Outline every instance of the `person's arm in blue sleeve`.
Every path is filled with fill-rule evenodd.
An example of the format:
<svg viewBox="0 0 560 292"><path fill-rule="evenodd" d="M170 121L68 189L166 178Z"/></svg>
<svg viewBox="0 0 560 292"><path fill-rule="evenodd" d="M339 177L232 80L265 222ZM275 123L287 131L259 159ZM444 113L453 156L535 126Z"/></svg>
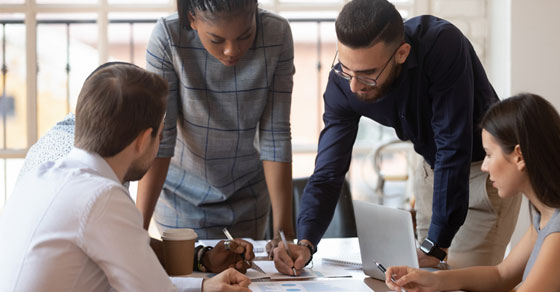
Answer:
<svg viewBox="0 0 560 292"><path fill-rule="evenodd" d="M432 125L436 147L436 151L434 167L434 186L431 224L427 236L441 248L448 248L457 231L464 222L468 211L469 191L469 176L472 153L473 131L474 84L473 77L472 61L470 53L472 47L457 28L450 26L440 32L425 62L428 79L432 82L429 92L432 102L432 108L433 114Z"/></svg>
<svg viewBox="0 0 560 292"><path fill-rule="evenodd" d="M349 168L353 146L357 134L360 115L353 111L348 104L348 98L339 85L347 80L336 80L337 76L331 72L326 90L324 95L325 111L323 118L325 126L320 135L314 173L310 178L306 186L301 200L299 213L297 221L297 231L299 240L307 239L316 247L321 238L328 227L332 218L344 180L345 175Z"/></svg>
<svg viewBox="0 0 560 292"><path fill-rule="evenodd" d="M325 112L323 116L325 127L320 135L318 151L314 173L309 180L302 196L297 223L298 245L288 244L291 252L291 258L286 252L284 245L280 243L273 251L273 257L275 266L278 271L285 274L292 275L295 267L296 275L301 274L302 270L309 262L312 256L312 251L316 251L317 245L328 226L332 218L338 199L343 182L351 160L352 149L357 133L360 116L352 110L348 104L348 98L340 86L346 80L335 80L339 78L331 73L324 96L325 106Z"/></svg>

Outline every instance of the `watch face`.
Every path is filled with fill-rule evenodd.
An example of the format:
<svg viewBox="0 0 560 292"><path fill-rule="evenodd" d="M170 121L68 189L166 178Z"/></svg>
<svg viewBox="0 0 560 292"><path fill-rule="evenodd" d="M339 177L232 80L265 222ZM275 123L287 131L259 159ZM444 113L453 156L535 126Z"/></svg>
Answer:
<svg viewBox="0 0 560 292"><path fill-rule="evenodd" d="M430 240L426 239L421 243L420 249L425 253L429 253L433 247L435 245Z"/></svg>

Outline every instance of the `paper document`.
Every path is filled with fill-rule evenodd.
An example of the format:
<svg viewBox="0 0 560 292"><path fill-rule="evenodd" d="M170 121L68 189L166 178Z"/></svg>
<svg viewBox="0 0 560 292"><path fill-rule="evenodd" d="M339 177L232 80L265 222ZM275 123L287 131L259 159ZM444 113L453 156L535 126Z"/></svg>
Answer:
<svg viewBox="0 0 560 292"><path fill-rule="evenodd" d="M286 281L270 282L252 282L249 287L253 292L359 292L366 291L370 292L372 291L362 280L354 279L332 280L327 279L319 281L298 281L290 282Z"/></svg>
<svg viewBox="0 0 560 292"><path fill-rule="evenodd" d="M322 263L325 264L335 265L352 267L358 269L362 269L362 265L361 260L357 261L348 259L349 260L345 260L334 258L322 258Z"/></svg>
<svg viewBox="0 0 560 292"><path fill-rule="evenodd" d="M299 276L295 276L283 274L277 271L274 265L274 261L254 261L254 264L261 268L264 273L259 272L255 270L247 270L246 276L253 280L261 279L280 280L298 280L316 278L334 278L351 277L351 274L344 269L337 268L326 266L322 266L314 268L305 268Z"/></svg>
<svg viewBox="0 0 560 292"><path fill-rule="evenodd" d="M255 240L248 238L241 238L244 240L250 242L253 246L253 251L255 255L255 257L267 257L268 255L266 252L266 245L268 241L264 240ZM214 239L210 240L206 239L204 240L199 240L198 243L203 245L206 246L214 246L221 240L227 240L225 239Z"/></svg>
<svg viewBox="0 0 560 292"><path fill-rule="evenodd" d="M275 266L273 261L254 261L254 264L261 268L264 273L262 273L256 270L247 270L246 276L253 280L258 279L262 279L269 278L272 280L279 280L308 279L312 278L321 277L311 269L304 269L301 274L302 275L297 276L293 276L280 273L276 270Z"/></svg>
<svg viewBox="0 0 560 292"><path fill-rule="evenodd" d="M349 252L343 256L331 256L329 255L322 257L322 264L339 265L348 266L361 269L362 267L362 263L361 256L359 248Z"/></svg>

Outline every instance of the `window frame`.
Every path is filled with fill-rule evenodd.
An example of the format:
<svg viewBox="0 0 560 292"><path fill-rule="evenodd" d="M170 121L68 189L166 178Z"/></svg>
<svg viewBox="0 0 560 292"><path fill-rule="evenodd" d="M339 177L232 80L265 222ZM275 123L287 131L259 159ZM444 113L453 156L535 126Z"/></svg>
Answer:
<svg viewBox="0 0 560 292"><path fill-rule="evenodd" d="M99 0L95 3L79 4L39 4L34 0L25 0L24 4L0 4L3 13L19 13L24 15L24 19L26 35L26 50L25 54L26 64L26 99L27 129L26 133L27 139L27 147L23 149L0 149L0 159L24 158L27 151L38 139L37 94L37 58L37 15L44 13L95 13L97 17L99 64L107 62L109 44L108 40L109 14L116 12L158 12L173 13L176 9L175 0L170 0L166 3L158 4L110 4L108 0ZM280 0L270 0L258 4L264 8L275 12L314 11L340 11L343 5L351 0L341 0L330 2L315 3L311 2L287 3ZM398 10L407 10L410 15L427 12L429 8L429 0L403 0L394 2Z"/></svg>
<svg viewBox="0 0 560 292"><path fill-rule="evenodd" d="M38 116L38 77L37 66L38 62L37 41L38 22L37 16L41 14L90 13L96 15L96 22L98 34L98 64L106 63L109 58L109 14L114 13L149 13L160 12L166 14L170 14L176 11L175 0L169 0L165 3L153 4L110 4L108 0L99 0L95 3L77 4L39 4L34 0L23 0L22 4L0 4L1 14L20 14L24 16L25 36L26 104L26 147L22 149L0 149L0 159L4 161L4 186L0 187L0 194L3 198L0 202L0 212L7 197L6 165L9 159L23 159L31 146L37 142L39 133ZM341 0L329 2L317 1L287 3L280 0L268 0L259 3L260 7L277 13L302 12L338 12L349 0ZM430 0L391 0L400 11L407 11L409 15L416 15L430 13ZM294 145L294 154L304 154L317 153L317 144L312 145ZM370 151L371 147L357 145L354 150L354 154L361 155ZM317 110L321 111L318 115L318 123L322 125L322 107L320 106ZM322 105L321 93L318 93L319 104Z"/></svg>

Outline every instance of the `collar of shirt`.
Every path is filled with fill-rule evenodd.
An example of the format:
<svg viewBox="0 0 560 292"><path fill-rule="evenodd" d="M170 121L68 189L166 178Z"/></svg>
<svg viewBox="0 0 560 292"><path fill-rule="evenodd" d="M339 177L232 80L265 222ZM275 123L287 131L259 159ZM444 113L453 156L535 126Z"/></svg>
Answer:
<svg viewBox="0 0 560 292"><path fill-rule="evenodd" d="M90 168L96 171L101 176L115 181L121 183L116 174L106 160L102 158L99 154L74 147L70 152L67 157L67 159L77 161L86 165Z"/></svg>
<svg viewBox="0 0 560 292"><path fill-rule="evenodd" d="M406 59L405 64L406 69L413 69L417 67L418 63L416 52L416 44L414 44L414 42L409 36L405 35L405 40L411 47L409 54Z"/></svg>

